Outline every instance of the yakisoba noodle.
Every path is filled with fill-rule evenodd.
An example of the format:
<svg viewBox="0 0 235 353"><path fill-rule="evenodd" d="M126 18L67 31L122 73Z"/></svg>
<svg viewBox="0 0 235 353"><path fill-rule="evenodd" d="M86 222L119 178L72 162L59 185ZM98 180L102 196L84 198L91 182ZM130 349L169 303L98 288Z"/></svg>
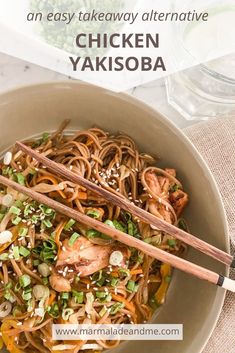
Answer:
<svg viewBox="0 0 235 353"><path fill-rule="evenodd" d="M107 236L67 218L44 205L40 205L12 189L1 186L0 201L1 205L0 242L1 279L0 293L1 346L4 343L10 353L31 352L60 352L75 353L81 351L97 351L118 346L118 341L84 341L56 342L51 339L52 323L137 323L149 321L155 309L165 302L165 297L172 275L170 266L159 262L137 250L116 242ZM73 171L116 194L121 194L140 207L173 224L185 226L184 222L179 218L188 200L188 195L182 190L182 185L176 178L176 171L172 169L160 169L154 166L155 162L151 156L138 151L132 139L122 134L110 135L101 129L93 128L70 135L62 133L67 124L63 124L57 132L50 135L46 133L39 139L26 142L30 146L51 159L66 166ZM184 246L176 239L144 223L81 186L54 175L32 158L14 148L5 154L1 166L1 173L14 180L122 231L169 252L180 255Z"/></svg>

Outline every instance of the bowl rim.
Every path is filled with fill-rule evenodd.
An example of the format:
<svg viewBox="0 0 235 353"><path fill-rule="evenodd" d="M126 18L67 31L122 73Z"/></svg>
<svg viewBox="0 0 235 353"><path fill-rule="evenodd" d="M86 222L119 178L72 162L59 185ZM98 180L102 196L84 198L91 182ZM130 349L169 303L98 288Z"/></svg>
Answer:
<svg viewBox="0 0 235 353"><path fill-rule="evenodd" d="M32 90L53 88L56 89L71 89L83 87L92 89L103 94L114 96L121 99L149 112L152 116L156 115L159 120L165 124L167 128L174 130L177 134L180 140L186 144L189 150L193 155L196 160L201 167L207 174L210 179L210 183L213 189L214 195L216 199L219 210L224 231L224 236L226 251L230 254L230 244L229 229L224 205L215 178L201 154L196 148L191 141L183 131L183 130L177 127L175 123L170 120L167 116L143 101L125 92L115 92L105 88L100 87L96 85L77 80L62 79L54 81L52 80L37 83L20 85L6 90L0 93L0 99L12 94L16 94L19 92L28 91L32 92ZM218 310L215 316L215 319L209 330L207 338L202 342L199 353L203 353L202 352L209 340L217 324L224 302L226 294L226 290L220 289L221 293L217 293L219 305L217 306ZM229 267L224 265L225 267L225 275L229 276Z"/></svg>

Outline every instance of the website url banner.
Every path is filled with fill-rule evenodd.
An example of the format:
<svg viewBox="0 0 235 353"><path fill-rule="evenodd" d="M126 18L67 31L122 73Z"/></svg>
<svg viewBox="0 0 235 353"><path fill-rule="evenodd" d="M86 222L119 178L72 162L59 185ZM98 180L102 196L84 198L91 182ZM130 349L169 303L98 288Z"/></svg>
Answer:
<svg viewBox="0 0 235 353"><path fill-rule="evenodd" d="M183 325L181 324L110 324L54 324L52 328L52 339L55 340L125 340L183 340Z"/></svg>

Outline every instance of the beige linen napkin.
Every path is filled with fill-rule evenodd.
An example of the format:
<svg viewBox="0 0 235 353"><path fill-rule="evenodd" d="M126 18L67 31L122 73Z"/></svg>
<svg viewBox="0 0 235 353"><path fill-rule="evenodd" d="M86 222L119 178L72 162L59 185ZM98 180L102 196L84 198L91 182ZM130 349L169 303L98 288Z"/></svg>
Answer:
<svg viewBox="0 0 235 353"><path fill-rule="evenodd" d="M225 117L207 122L200 123L185 129L184 132L190 139L201 154L209 167L215 178L221 194L226 211L231 241L231 251L234 255L235 247L235 116L229 118ZM235 294L230 292L226 296L224 306L216 327L203 352L204 353L235 353ZM233 269L229 277L235 279L235 271Z"/></svg>

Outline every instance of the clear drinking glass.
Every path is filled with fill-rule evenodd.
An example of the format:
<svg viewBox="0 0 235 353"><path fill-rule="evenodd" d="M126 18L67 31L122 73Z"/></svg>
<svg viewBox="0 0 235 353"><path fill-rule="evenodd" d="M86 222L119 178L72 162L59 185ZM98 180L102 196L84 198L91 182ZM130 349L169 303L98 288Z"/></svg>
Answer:
<svg viewBox="0 0 235 353"><path fill-rule="evenodd" d="M177 34L178 41L187 55L195 58L198 53L204 58L213 56L217 50L223 53L223 46L231 49L230 53L219 58L189 68L171 75L166 78L167 97L169 104L182 114L188 120L193 120L195 119L204 120L228 113L235 110L235 38L228 26L234 26L235 12L235 2L225 1L205 1L203 4L203 10L208 10L211 23L209 23L210 27L211 35L203 36L202 26L196 23L193 28L191 24L180 24ZM194 39L196 45L191 45ZM220 24L224 24L221 29L224 29L220 30ZM196 58L199 63L201 58ZM198 49L196 47L198 40Z"/></svg>

